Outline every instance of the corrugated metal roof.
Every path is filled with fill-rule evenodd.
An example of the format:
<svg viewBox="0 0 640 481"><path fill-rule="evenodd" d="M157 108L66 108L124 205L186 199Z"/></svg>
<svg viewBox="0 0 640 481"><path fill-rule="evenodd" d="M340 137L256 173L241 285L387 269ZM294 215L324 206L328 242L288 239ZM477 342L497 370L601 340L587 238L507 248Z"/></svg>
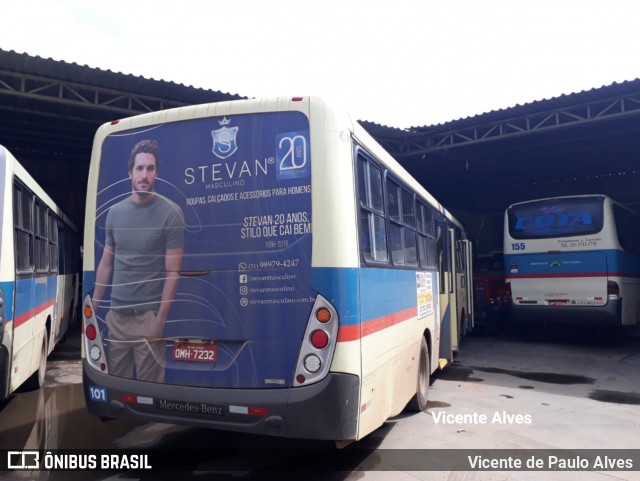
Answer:
<svg viewBox="0 0 640 481"><path fill-rule="evenodd" d="M640 107L636 111L618 110L617 115L599 116L594 123L591 116L578 115L590 120L532 132L525 129L510 137L491 137L491 142L448 145L436 154L426 155L434 137L472 138L472 130L484 131L501 122L520 126L527 116L541 116L566 109L567 116L596 104L600 112L607 112L609 102L624 95L629 109L640 104L640 78L492 111L439 124L400 129L367 121L360 122L366 130L404 163L406 168L444 204L453 208L498 211L507 203L540 195L579 193L583 191L620 192L621 201L638 204L636 172L640 151ZM105 122L137 113L143 109L129 111L126 102L117 105L107 95L127 97L131 94L138 94L143 102L150 98L149 109L245 98L239 95L193 87L169 81L152 79L9 51L0 50L0 143L13 150L46 190L69 202L75 223L81 224L83 197L92 140L97 127ZM57 97L56 83L70 83L85 100L79 102L72 91L67 97ZM47 97L37 82L46 85L49 79L53 93ZM108 101L94 102L91 93L101 94L103 89ZM19 80L30 78L26 83L36 83L23 91ZM619 172L630 172L634 175L620 176Z"/></svg>
<svg viewBox="0 0 640 481"><path fill-rule="evenodd" d="M621 95L636 93L640 90L640 79L636 79L613 83L608 85L540 100L491 111L434 125L415 126L407 130L414 132L431 132L448 131L485 123L491 123L519 116L552 111L569 107L578 104L590 103L595 101L604 100Z"/></svg>
<svg viewBox="0 0 640 481"><path fill-rule="evenodd" d="M171 81L159 80L96 68L85 65L9 51L0 50L0 67L7 70L45 76L61 80L126 91L133 93L152 95L190 104L236 99L249 98L241 95L189 86ZM572 105L606 99L610 97L640 91L640 78L630 80L550 98L487 112L438 124L429 124L402 129L374 122L363 120L359 121L372 135L401 140L409 133L429 133L453 130L483 123L489 123L519 116L565 108Z"/></svg>
<svg viewBox="0 0 640 481"><path fill-rule="evenodd" d="M215 101L247 98L240 95L187 86L170 81L151 79L140 76L111 71L50 58L43 58L13 51L0 50L0 69L28 74L44 76L54 79L125 91L133 93L152 95L192 104Z"/></svg>
<svg viewBox="0 0 640 481"><path fill-rule="evenodd" d="M83 222L85 188L92 143L96 129L103 123L140 113L171 107L246 98L239 95L188 86L168 81L151 79L22 53L0 50L0 143L11 150L37 181L54 199L79 227Z"/></svg>

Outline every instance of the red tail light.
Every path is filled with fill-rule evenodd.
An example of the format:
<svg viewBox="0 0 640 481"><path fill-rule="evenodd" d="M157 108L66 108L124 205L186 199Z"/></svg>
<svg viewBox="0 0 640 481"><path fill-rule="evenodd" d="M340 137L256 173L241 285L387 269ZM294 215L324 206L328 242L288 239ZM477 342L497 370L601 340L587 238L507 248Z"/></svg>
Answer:
<svg viewBox="0 0 640 481"><path fill-rule="evenodd" d="M320 349L325 348L328 344L329 339L327 333L321 330L315 330L311 335L311 343L315 348Z"/></svg>
<svg viewBox="0 0 640 481"><path fill-rule="evenodd" d="M82 311L83 315L82 323L84 336L83 341L83 357L93 369L108 373L108 369L104 361L105 357L104 348L102 341L101 334L98 328L96 314L90 296L86 295L83 303L83 307Z"/></svg>
<svg viewBox="0 0 640 481"><path fill-rule="evenodd" d="M618 298L619 294L619 286L616 282L612 281L608 281L607 284L607 292L609 299L616 298Z"/></svg>
<svg viewBox="0 0 640 481"><path fill-rule="evenodd" d="M86 327L85 332L86 337L90 340L95 340L97 332L96 327L92 324L91 324Z"/></svg>
<svg viewBox="0 0 640 481"><path fill-rule="evenodd" d="M337 344L339 325L339 316L336 310L325 298L318 294L308 320L306 331L300 348L294 380L294 387L312 384L317 382L326 377L330 369L334 352Z"/></svg>

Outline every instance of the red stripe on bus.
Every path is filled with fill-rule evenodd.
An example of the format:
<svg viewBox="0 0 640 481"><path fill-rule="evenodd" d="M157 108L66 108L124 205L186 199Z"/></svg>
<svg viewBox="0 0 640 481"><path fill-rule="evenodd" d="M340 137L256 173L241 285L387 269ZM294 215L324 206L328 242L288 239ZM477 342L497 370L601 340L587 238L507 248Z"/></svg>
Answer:
<svg viewBox="0 0 640 481"><path fill-rule="evenodd" d="M339 327L337 342L344 342L353 341L359 339L360 335L359 336L360 328L360 324L354 324Z"/></svg>
<svg viewBox="0 0 640 481"><path fill-rule="evenodd" d="M358 339L375 333L395 325L413 318L417 316L417 307L413 307L408 309L367 321L361 324L350 325L346 326L341 326L338 333L338 342L342 342L353 341ZM363 331L360 336L360 329Z"/></svg>
<svg viewBox="0 0 640 481"><path fill-rule="evenodd" d="M14 329L21 325L25 323L32 318L37 315L54 305L54 300L52 299L18 316L14 320Z"/></svg>
<svg viewBox="0 0 640 481"><path fill-rule="evenodd" d="M507 279L524 279L528 278L532 279L545 278L573 278L596 277L617 277L640 278L640 275L628 273L610 272L611 273L601 272L587 272L585 273L558 273L536 274L508 274L504 277Z"/></svg>

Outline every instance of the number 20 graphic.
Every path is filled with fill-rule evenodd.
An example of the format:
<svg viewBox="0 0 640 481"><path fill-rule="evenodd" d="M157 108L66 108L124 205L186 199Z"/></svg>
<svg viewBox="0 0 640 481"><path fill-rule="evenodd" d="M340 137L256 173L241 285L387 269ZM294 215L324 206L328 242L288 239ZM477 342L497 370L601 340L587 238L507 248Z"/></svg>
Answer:
<svg viewBox="0 0 640 481"><path fill-rule="evenodd" d="M280 163L279 167L281 171L286 170L299 169L305 166L307 162L307 142L305 137L301 135L297 135L293 137L284 137L280 139L278 147L281 151L283 148L283 144L288 144L284 146L285 151Z"/></svg>

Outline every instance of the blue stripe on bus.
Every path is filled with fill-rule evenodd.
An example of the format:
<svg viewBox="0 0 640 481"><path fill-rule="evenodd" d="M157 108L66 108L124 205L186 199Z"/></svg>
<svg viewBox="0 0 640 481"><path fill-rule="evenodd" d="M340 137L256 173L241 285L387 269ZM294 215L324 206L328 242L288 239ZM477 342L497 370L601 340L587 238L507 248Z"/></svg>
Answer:
<svg viewBox="0 0 640 481"><path fill-rule="evenodd" d="M364 294L368 306L365 311L367 318L374 318L411 307L411 300L414 307L416 302L415 271L386 269L356 268L312 268L312 288L332 303L340 315L342 325L359 324L358 300L359 296L359 271L363 282L367 290ZM95 281L95 271L84 271L83 280L83 297L90 293L93 289ZM386 305L381 305L379 296L384 296ZM407 290L407 286L412 286L411 295Z"/></svg>
<svg viewBox="0 0 640 481"><path fill-rule="evenodd" d="M312 268L312 287L332 304L339 314L341 325L351 325L359 323L358 302L359 295L358 282L358 268Z"/></svg>
<svg viewBox="0 0 640 481"><path fill-rule="evenodd" d="M5 307L5 316L6 320L13 320L13 304L14 286L14 282L0 282L0 289L2 289L4 295Z"/></svg>
<svg viewBox="0 0 640 481"><path fill-rule="evenodd" d="M410 270L375 268L313 268L312 273L313 288L333 304L340 315L340 324L344 326L357 324L371 320L380 318L408 310L417 306L416 271ZM436 287L435 273L431 273L432 277L432 288L435 293ZM362 299L359 313L358 308L360 295Z"/></svg>
<svg viewBox="0 0 640 481"><path fill-rule="evenodd" d="M362 291L361 314L362 322L380 318L408 310L417 306L417 296L416 271L412 270L372 268L362 268L361 273L361 287ZM435 289L436 283L432 280L432 288Z"/></svg>
<svg viewBox="0 0 640 481"><path fill-rule="evenodd" d="M340 316L340 325L358 325L361 318L365 321L376 319L416 307L417 301L416 270L409 270L374 268L312 268L312 287L335 307ZM84 271L83 280L83 297L93 290L95 279L95 271ZM432 272L432 288L435 292L437 288L436 273ZM360 295L362 294L361 313L358 308Z"/></svg>
<svg viewBox="0 0 640 481"><path fill-rule="evenodd" d="M0 288L3 290L5 302L5 316L6 320L12 320L20 317L36 308L50 303L56 299L57 287L57 275L52 275L34 278L20 279L14 282L0 282Z"/></svg>
<svg viewBox="0 0 640 481"><path fill-rule="evenodd" d="M636 256L626 252L613 249L594 251L579 251L555 253L533 253L511 254L505 255L505 272L508 277L527 276L562 275L562 274L578 276L582 274L593 276L626 276L635 277L640 276L640 256Z"/></svg>

